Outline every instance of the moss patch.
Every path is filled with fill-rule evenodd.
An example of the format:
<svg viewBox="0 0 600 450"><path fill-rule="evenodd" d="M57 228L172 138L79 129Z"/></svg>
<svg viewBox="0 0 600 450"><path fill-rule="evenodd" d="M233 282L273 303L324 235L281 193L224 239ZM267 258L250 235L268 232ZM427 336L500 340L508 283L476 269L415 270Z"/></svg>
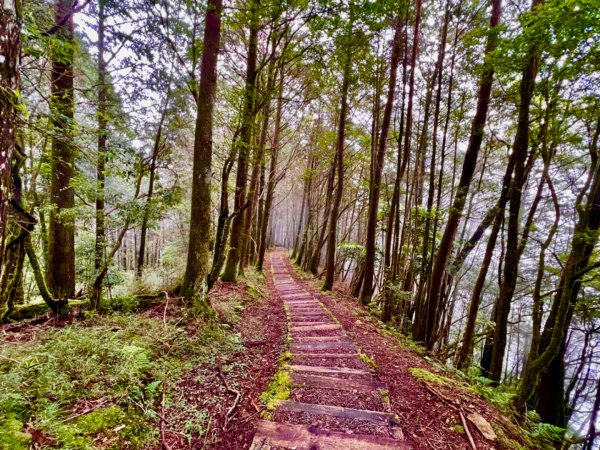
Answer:
<svg viewBox="0 0 600 450"><path fill-rule="evenodd" d="M454 384L454 381L447 377L442 376L421 368L410 368L408 369L412 376L418 380L435 384L441 385L450 384Z"/></svg>
<svg viewBox="0 0 600 450"><path fill-rule="evenodd" d="M260 398L266 409L264 416L268 419L277 406L282 401L290 398L292 386L292 380L288 369L286 365L283 365L274 375L266 390L261 394Z"/></svg>
<svg viewBox="0 0 600 450"><path fill-rule="evenodd" d="M91 318L59 329L51 328L35 334L27 343L3 343L0 347L0 448L21 449L31 445L32 434L41 434L60 449L130 448L135 450L156 444L156 414L158 398L162 392L160 380L177 380L186 372L200 364L213 362L217 356L234 353L241 350L241 338L217 324L190 319L185 328L178 323L163 323L162 316L155 318L120 312ZM90 407L95 408L91 412L77 416Z"/></svg>
<svg viewBox="0 0 600 450"><path fill-rule="evenodd" d="M374 369L377 369L377 363L365 353L359 352L359 358L365 363Z"/></svg>

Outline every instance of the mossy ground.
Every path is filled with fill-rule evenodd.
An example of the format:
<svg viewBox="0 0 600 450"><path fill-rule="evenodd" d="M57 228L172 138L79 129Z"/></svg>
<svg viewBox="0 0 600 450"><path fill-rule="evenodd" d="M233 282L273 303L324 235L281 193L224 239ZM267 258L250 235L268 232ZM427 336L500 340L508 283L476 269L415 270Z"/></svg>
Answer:
<svg viewBox="0 0 600 450"><path fill-rule="evenodd" d="M208 363L225 354L232 354L241 349L239 336L228 332L227 328L214 322L195 318L163 321L162 314L157 317L129 312L128 304L121 311L97 316L59 328L48 328L30 336L26 342L2 342L0 346L0 449L21 450L36 446L66 449L139 449L157 442L158 407L163 390L163 383L173 383L185 373L200 364Z"/></svg>

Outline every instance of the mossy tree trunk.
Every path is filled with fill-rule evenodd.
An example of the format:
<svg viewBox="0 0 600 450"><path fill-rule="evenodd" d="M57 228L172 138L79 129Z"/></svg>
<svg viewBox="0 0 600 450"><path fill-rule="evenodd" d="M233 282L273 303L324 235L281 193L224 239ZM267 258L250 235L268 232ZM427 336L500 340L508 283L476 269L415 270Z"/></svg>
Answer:
<svg viewBox="0 0 600 450"><path fill-rule="evenodd" d="M3 273L4 261L4 254L11 188L11 160L16 141L15 137L17 126L18 112L17 107L18 99L16 95L20 85L19 71L21 48L22 6L20 0L8 0L3 2L0 8L0 53L4 59L0 65L0 195L0 277Z"/></svg>
<svg viewBox="0 0 600 450"><path fill-rule="evenodd" d="M216 89L218 52L220 43L222 4L222 0L210 0L207 5L198 96L196 126L194 146L193 178L190 228L187 260L185 273L181 291L182 296L193 301L193 308L200 312L207 311L208 305L206 298L207 286L207 278L209 271L209 246L211 230L211 196L213 113Z"/></svg>
<svg viewBox="0 0 600 450"><path fill-rule="evenodd" d="M75 152L73 126L74 119L73 58L74 54L72 4L72 0L55 0L55 20L58 27L56 34L59 43L52 55L51 82L51 106L53 133L52 137L51 164L49 235L48 240L49 248L47 272L47 279L49 288L55 298L69 298L73 296L75 288L75 251L74 218L71 213L74 206L74 191L70 184L74 173Z"/></svg>

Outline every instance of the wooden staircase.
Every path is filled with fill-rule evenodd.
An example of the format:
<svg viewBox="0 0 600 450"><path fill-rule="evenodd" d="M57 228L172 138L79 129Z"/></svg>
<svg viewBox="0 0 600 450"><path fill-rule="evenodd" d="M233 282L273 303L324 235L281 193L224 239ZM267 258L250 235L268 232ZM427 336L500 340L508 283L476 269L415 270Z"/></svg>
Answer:
<svg viewBox="0 0 600 450"><path fill-rule="evenodd" d="M290 348L292 359L289 367L293 384L291 398L278 404L271 421L260 420L250 450L294 449L299 450L372 450L408 449L410 445L404 440L400 427L388 404L386 386L376 380L375 373L359 357L357 346L346 334L343 328L317 299L290 276L291 267L284 252L272 253L272 263L275 287L286 308L288 316L288 331L291 339Z"/></svg>

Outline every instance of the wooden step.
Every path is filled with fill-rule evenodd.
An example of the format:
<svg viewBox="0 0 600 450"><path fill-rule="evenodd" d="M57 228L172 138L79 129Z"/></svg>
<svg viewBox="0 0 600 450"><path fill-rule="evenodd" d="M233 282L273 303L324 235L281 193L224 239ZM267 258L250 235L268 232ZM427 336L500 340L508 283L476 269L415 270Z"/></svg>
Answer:
<svg viewBox="0 0 600 450"><path fill-rule="evenodd" d="M297 372L309 372L323 374L333 375L338 374L359 375L361 376L372 377L372 373L368 371L359 369L346 368L342 367L327 367L317 366L295 365L290 365L289 367L292 371Z"/></svg>
<svg viewBox="0 0 600 450"><path fill-rule="evenodd" d="M339 327L339 325L334 323L330 318L328 321L301 322L293 324L290 331L294 331L294 328L306 328L306 331L314 331L307 328L313 328L317 331L321 330L321 326L328 326L335 325ZM329 328L322 328L325 330L329 330ZM330 328L333 329L338 329L336 328ZM303 329L299 331L304 331Z"/></svg>
<svg viewBox="0 0 600 450"><path fill-rule="evenodd" d="M304 300L301 302L296 302L284 301L284 304L291 308L321 308L320 304L311 300L304 301Z"/></svg>
<svg viewBox="0 0 600 450"><path fill-rule="evenodd" d="M358 353L306 353L294 353L293 355L294 357L309 358L319 358L323 359L332 358L354 358L358 359Z"/></svg>
<svg viewBox="0 0 600 450"><path fill-rule="evenodd" d="M311 322L317 321L319 320L317 319L333 321L332 320L328 315L324 314L315 313L313 314L294 314L291 318L293 323L294 322L296 321L300 322L313 321Z"/></svg>
<svg viewBox="0 0 600 450"><path fill-rule="evenodd" d="M296 384L311 388L319 388L346 391L371 392L375 392L379 389L384 389L385 385L380 382L369 380L358 380L344 379L335 377L306 374L292 372L292 381Z"/></svg>
<svg viewBox="0 0 600 450"><path fill-rule="evenodd" d="M342 329L342 326L338 324L318 324L320 325L304 326L294 326L290 327L290 332L295 333L313 331L320 331L337 330Z"/></svg>
<svg viewBox="0 0 600 450"><path fill-rule="evenodd" d="M378 423L384 423L392 426L397 425L396 415L390 413L333 406L298 402L286 400L279 403L277 407L288 411L309 413L310 414L320 414L340 418L361 420Z"/></svg>
<svg viewBox="0 0 600 450"><path fill-rule="evenodd" d="M268 450L274 447L280 449L311 450L407 450L411 447L405 442L386 437L344 433L345 432L334 432L317 428L312 426L284 424L267 421L259 420L257 424L257 430L249 450Z"/></svg>
<svg viewBox="0 0 600 450"><path fill-rule="evenodd" d="M345 337L347 336L343 335L325 336L293 336L293 341L296 342L301 343L324 342L348 342L353 343Z"/></svg>
<svg viewBox="0 0 600 450"><path fill-rule="evenodd" d="M355 344L350 341L335 341L313 342L300 342L296 343L292 341L290 346L290 350L294 353L310 352L316 350L323 350L346 349L350 349L355 350L356 348Z"/></svg>

